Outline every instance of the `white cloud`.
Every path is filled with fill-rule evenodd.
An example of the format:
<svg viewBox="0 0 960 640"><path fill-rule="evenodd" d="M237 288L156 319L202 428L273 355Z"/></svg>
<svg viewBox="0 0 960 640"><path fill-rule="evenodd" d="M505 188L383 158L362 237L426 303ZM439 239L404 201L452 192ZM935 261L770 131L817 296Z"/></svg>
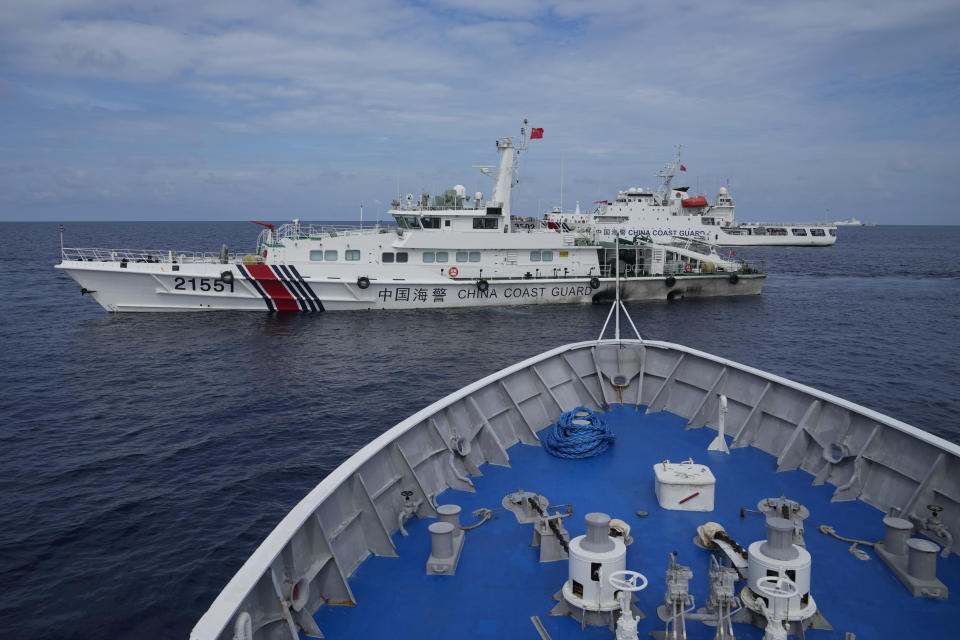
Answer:
<svg viewBox="0 0 960 640"><path fill-rule="evenodd" d="M547 139L524 159L522 199L537 200L534 188L553 189L560 154L565 156L570 177L608 195L656 170L677 142L685 142L687 153L736 171L743 183L774 180L771 165L783 174L809 173L821 181L855 180L868 192L873 178L833 170L821 147L840 147L839 157L854 152L883 182L896 172L873 155L879 140L909 157L957 138L957 74L932 68L957 69L958 10L952 3L832 3L769 5L746 2L666 4L602 0L591 2L522 0L328 3L174 0L149 6L122 0L51 1L0 14L0 116L19 131L13 154L36 169L31 193L68 198L63 177L44 185L42 175L70 176L81 160L92 165L80 187L109 200L140 188L170 198L209 197L178 185L214 175L213 187L250 180L266 191L301 184L288 167L274 174L249 168L245 155L268 158L262 166L309 148L311 172L325 174L364 159L351 188L374 192L402 171L412 180L445 186L471 177L468 164L492 161L491 138L511 133L524 115L547 129ZM144 169L152 157L194 168L196 173ZM0 187L24 193L3 171L14 163L0 158ZM958 164L951 144L944 161ZM111 161L97 162L96 145ZM344 190L334 179L334 198ZM128 158L129 167L111 159Z"/></svg>

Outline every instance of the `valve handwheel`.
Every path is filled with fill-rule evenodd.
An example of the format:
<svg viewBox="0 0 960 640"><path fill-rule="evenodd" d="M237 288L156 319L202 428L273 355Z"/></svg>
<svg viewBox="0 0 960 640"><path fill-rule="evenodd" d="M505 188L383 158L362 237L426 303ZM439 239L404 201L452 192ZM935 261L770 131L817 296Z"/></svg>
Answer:
<svg viewBox="0 0 960 640"><path fill-rule="evenodd" d="M626 570L620 570L612 573L608 578L609 584L617 590L635 592L645 589L648 583L647 578L638 572Z"/></svg>
<svg viewBox="0 0 960 640"><path fill-rule="evenodd" d="M772 598L790 598L798 594L799 590L796 584L789 579L777 576L768 576L758 580L757 585L757 589L763 595Z"/></svg>

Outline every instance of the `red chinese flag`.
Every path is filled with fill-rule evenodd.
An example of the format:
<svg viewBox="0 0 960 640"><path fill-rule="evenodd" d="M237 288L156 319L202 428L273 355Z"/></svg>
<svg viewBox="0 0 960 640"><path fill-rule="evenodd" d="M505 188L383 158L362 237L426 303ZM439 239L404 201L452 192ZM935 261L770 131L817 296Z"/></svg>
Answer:
<svg viewBox="0 0 960 640"><path fill-rule="evenodd" d="M686 167L684 165L680 165L680 171L687 171Z"/></svg>
<svg viewBox="0 0 960 640"><path fill-rule="evenodd" d="M530 139L539 139L543 137L543 128L531 128Z"/></svg>

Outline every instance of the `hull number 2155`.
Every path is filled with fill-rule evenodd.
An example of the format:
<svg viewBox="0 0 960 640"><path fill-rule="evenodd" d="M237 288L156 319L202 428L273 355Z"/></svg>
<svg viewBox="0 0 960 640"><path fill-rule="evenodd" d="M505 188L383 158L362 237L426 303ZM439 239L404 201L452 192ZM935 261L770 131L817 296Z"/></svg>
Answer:
<svg viewBox="0 0 960 640"><path fill-rule="evenodd" d="M224 292L227 287L231 293L234 291L234 282L225 283L219 279L174 277L175 283L174 289L186 291L190 290L195 291L207 291Z"/></svg>

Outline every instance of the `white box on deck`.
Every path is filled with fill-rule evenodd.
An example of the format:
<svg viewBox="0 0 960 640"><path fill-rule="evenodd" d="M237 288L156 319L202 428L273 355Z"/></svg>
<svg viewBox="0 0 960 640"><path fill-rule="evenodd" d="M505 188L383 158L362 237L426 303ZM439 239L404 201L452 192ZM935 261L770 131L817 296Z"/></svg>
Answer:
<svg viewBox="0 0 960 640"><path fill-rule="evenodd" d="M715 478L710 469L705 465L693 463L691 459L685 462L675 463L665 461L654 465L655 477L655 489L658 501L662 508L672 510L701 511L712 511L714 507Z"/></svg>

